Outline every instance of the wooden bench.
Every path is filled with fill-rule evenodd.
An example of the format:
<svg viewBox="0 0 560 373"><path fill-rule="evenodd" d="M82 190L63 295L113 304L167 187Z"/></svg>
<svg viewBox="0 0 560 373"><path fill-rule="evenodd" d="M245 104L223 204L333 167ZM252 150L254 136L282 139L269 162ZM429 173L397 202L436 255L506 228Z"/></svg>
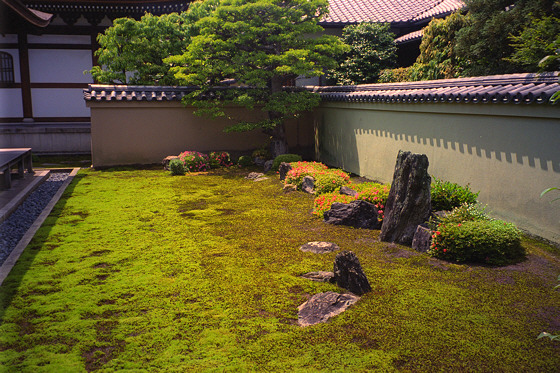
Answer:
<svg viewBox="0 0 560 373"><path fill-rule="evenodd" d="M0 148L0 171L3 174L4 188L8 189L11 188L11 181L12 177L11 170L16 164L18 168L18 174L20 178L24 177L25 168L31 174L33 173L31 148Z"/></svg>

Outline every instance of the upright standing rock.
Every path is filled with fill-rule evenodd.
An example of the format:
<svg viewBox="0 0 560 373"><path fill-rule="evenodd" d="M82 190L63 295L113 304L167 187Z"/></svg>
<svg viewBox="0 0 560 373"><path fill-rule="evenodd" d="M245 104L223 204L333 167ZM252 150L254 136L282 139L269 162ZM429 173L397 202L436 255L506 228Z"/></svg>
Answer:
<svg viewBox="0 0 560 373"><path fill-rule="evenodd" d="M405 245L411 246L412 242L417 226L428 220L430 214L431 206L430 185L431 179L428 173L428 167L429 163L426 155L400 151L398 155L392 184L385 208L385 215L380 236L380 241L390 242L394 242Z"/></svg>
<svg viewBox="0 0 560 373"><path fill-rule="evenodd" d="M292 169L292 167L289 163L283 162L279 165L279 177L282 182L286 177L287 173Z"/></svg>
<svg viewBox="0 0 560 373"><path fill-rule="evenodd" d="M371 291L371 287L356 255L350 251L343 251L336 256L333 270L334 276L334 280L338 286L344 288L357 295L361 295Z"/></svg>

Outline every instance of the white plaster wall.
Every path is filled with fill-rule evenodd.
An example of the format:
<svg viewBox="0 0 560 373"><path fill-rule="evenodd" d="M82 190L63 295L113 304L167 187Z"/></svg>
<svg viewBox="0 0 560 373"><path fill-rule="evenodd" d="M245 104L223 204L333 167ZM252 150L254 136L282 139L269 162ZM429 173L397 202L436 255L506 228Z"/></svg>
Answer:
<svg viewBox="0 0 560 373"><path fill-rule="evenodd" d="M14 82L17 83L21 83L20 65L19 60L19 51L16 49L0 49L1 51L9 53L12 57L13 58L14 76Z"/></svg>
<svg viewBox="0 0 560 373"><path fill-rule="evenodd" d="M47 44L91 44L91 39L89 35L28 35L28 43Z"/></svg>
<svg viewBox="0 0 560 373"><path fill-rule="evenodd" d="M36 117L90 117L90 109L86 107L83 97L83 90L80 88L73 89L35 88L31 90L33 107L33 115Z"/></svg>
<svg viewBox="0 0 560 373"><path fill-rule="evenodd" d="M0 43L18 43L18 38L17 34L8 34L4 35L0 34Z"/></svg>
<svg viewBox="0 0 560 373"><path fill-rule="evenodd" d="M23 111L22 102L21 89L17 88L4 88L0 90L0 118L12 118L23 117Z"/></svg>
<svg viewBox="0 0 560 373"><path fill-rule="evenodd" d="M84 75L84 71L92 68L92 56L90 50L49 50L38 49L29 51L30 78L32 83L93 83L91 75Z"/></svg>

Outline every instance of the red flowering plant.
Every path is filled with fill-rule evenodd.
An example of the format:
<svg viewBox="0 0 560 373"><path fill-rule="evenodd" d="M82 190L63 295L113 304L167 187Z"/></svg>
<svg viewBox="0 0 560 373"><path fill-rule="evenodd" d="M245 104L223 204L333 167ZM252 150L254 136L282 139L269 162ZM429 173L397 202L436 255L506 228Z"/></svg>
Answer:
<svg viewBox="0 0 560 373"><path fill-rule="evenodd" d="M179 158L185 166L185 170L192 172L201 172L209 170L211 168L209 159L208 155L195 151L186 151L179 154Z"/></svg>
<svg viewBox="0 0 560 373"><path fill-rule="evenodd" d="M324 212L330 209L332 204L336 202L343 203L349 203L358 199L367 201L375 205L379 212L378 220L382 221L384 217L384 208L389 194L390 186L377 183L364 183L360 184L354 184L350 186L359 193L354 197L339 194L338 192L327 193L319 196L315 199L313 214L322 218L324 216Z"/></svg>
<svg viewBox="0 0 560 373"><path fill-rule="evenodd" d="M285 185L290 184L296 185L300 189L305 176L312 176L315 180L315 190L316 194L322 194L331 192L340 189L341 186L349 184L350 180L350 176L344 171L337 169L330 169L324 164L317 162L292 162L292 169L288 172L284 181Z"/></svg>
<svg viewBox="0 0 560 373"><path fill-rule="evenodd" d="M321 218L323 218L326 211L330 210L332 204L336 202L341 203L349 203L356 198L351 196L341 194L337 192L332 192L330 193L326 193L319 196L316 199L315 197L313 214Z"/></svg>
<svg viewBox="0 0 560 373"><path fill-rule="evenodd" d="M233 165L233 162L231 161L230 154L227 152L211 152L209 155L209 160L211 168L229 167Z"/></svg>
<svg viewBox="0 0 560 373"><path fill-rule="evenodd" d="M358 192L356 199L363 200L371 203L375 205L378 210L379 215L378 220L382 221L384 217L384 211L385 207L388 197L390 189L390 185L384 185L379 183L367 182L368 183L356 184L352 188Z"/></svg>

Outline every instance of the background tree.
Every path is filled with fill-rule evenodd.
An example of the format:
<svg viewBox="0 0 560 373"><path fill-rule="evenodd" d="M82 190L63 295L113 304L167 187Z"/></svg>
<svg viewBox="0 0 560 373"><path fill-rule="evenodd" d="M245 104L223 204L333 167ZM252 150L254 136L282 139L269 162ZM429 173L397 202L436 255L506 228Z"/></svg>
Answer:
<svg viewBox="0 0 560 373"><path fill-rule="evenodd" d="M335 63L334 56L343 49L343 44L334 37L325 35L314 37L309 37L324 30L316 23L327 10L327 0L222 0L209 16L199 20L195 25L199 30L199 35L193 37L190 44L182 55L169 57L166 61L175 65L172 70L180 83L184 85L197 86L197 90L184 98L184 104L197 106L196 113L217 116L227 116L223 108L232 104L252 109L257 107L266 112L266 119L255 122L241 121L229 127L228 131L244 131L261 128L271 137L271 154L275 156L288 152L284 121L318 105L320 98L315 93L294 89L288 91L282 88L284 83L299 76L311 77L322 75L325 68L331 68ZM236 82L236 87L219 89L232 81Z"/></svg>
<svg viewBox="0 0 560 373"><path fill-rule="evenodd" d="M390 30L390 24L370 23L366 22L361 24L346 26L343 30L341 41L350 46L349 50L341 55L338 59L339 66L329 72L329 78L338 84L349 85L371 83L377 82L381 70L391 68L396 66L396 56L397 48L394 40L395 36Z"/></svg>
<svg viewBox="0 0 560 373"><path fill-rule="evenodd" d="M514 49L514 52L510 59L512 62L524 67L525 71L531 72L542 71L551 71L560 70L560 18L549 16L538 19L533 19L530 25L525 28L519 35L514 35L510 36L511 44Z"/></svg>
<svg viewBox="0 0 560 373"><path fill-rule="evenodd" d="M162 61L169 56L183 53L189 43L192 36L198 33L195 22L199 19L207 15L216 4L218 0L208 0L192 2L187 12L173 13L158 16L147 14L138 21L130 18L119 18L97 38L100 48L94 53L98 58L98 66L94 66L89 72L97 82L108 84L162 85L173 85L177 83L173 74L169 72L170 66Z"/></svg>
<svg viewBox="0 0 560 373"><path fill-rule="evenodd" d="M509 40L510 35L518 35L530 22L533 17L538 18L548 15L553 15L554 0L466 0L467 7L470 24L458 31L456 41L456 49L458 56L464 58L467 62L464 72L468 76L521 72L524 68L508 58L515 52Z"/></svg>

